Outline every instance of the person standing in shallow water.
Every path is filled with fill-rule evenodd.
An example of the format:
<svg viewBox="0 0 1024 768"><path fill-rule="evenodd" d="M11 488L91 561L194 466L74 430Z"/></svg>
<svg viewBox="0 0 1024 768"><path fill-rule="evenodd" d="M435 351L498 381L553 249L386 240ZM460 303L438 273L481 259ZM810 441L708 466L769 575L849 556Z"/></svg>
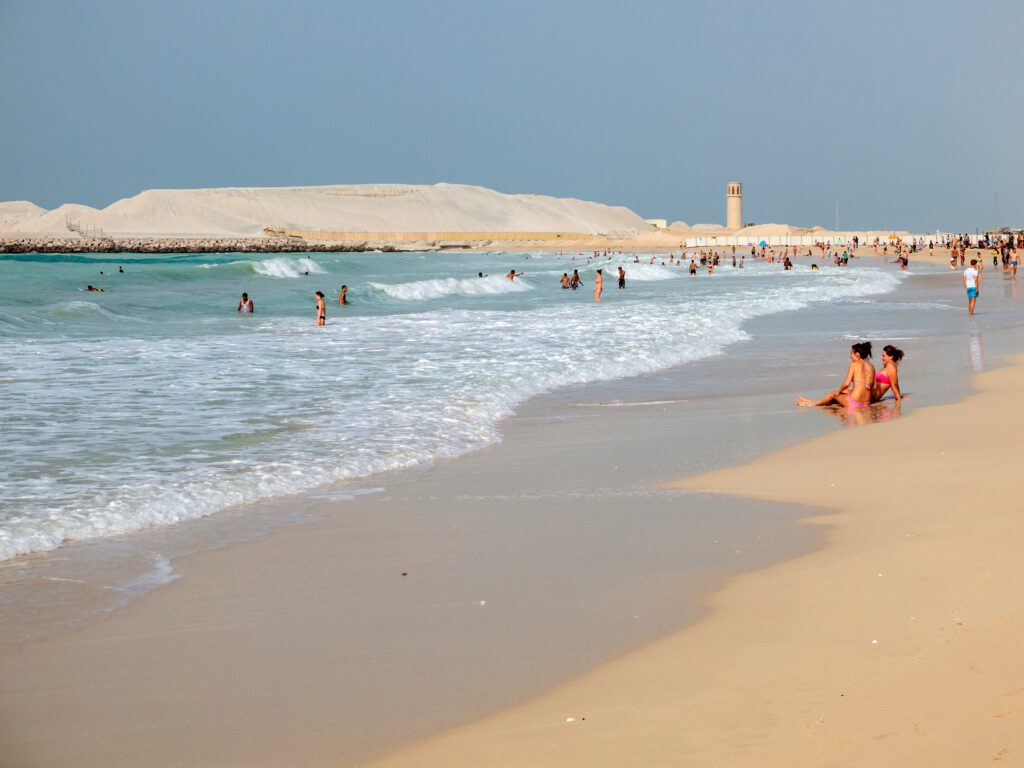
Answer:
<svg viewBox="0 0 1024 768"><path fill-rule="evenodd" d="M338 305L348 305L347 296L347 285L342 285L339 294Z"/></svg>
<svg viewBox="0 0 1024 768"><path fill-rule="evenodd" d="M625 282L626 274L624 269L621 265L618 268L618 288L623 290L626 286L626 280Z"/></svg>
<svg viewBox="0 0 1024 768"><path fill-rule="evenodd" d="M254 305L253 301L246 292L243 292L236 311L242 314L252 314L254 311Z"/></svg>
<svg viewBox="0 0 1024 768"><path fill-rule="evenodd" d="M975 259L972 259L968 268L964 270L962 278L964 286L967 292L969 316L973 316L975 309L976 300L979 292L981 276L977 267L979 262Z"/></svg>
<svg viewBox="0 0 1024 768"><path fill-rule="evenodd" d="M594 292L595 301L600 302L601 300L601 295L603 291L603 274L601 269L597 269L595 277Z"/></svg>
<svg viewBox="0 0 1024 768"><path fill-rule="evenodd" d="M326 321L326 308L324 298L324 294L320 291L316 291L315 295L316 297L316 311L317 317L316 326L324 326Z"/></svg>

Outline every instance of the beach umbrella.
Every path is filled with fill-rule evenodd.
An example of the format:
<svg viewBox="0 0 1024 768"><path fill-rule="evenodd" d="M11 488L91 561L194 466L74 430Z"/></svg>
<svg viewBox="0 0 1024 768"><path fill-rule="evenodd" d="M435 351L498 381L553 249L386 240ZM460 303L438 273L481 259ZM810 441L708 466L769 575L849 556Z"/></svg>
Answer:
<svg viewBox="0 0 1024 768"><path fill-rule="evenodd" d="M762 247L768 246L765 240L761 240L758 245Z"/></svg>

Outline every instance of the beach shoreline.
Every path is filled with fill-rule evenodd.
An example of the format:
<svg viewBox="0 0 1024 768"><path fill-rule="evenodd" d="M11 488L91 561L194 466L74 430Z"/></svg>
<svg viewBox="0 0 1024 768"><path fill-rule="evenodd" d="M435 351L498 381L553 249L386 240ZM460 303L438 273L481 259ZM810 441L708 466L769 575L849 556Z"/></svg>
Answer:
<svg viewBox="0 0 1024 768"><path fill-rule="evenodd" d="M635 254L716 253L727 259L735 251L737 255L749 255L751 245L686 244L697 237L712 241L724 236L722 232L656 230L627 237L616 235L592 235L581 233L503 233L457 233L352 233L350 237L337 239L281 234L253 236L180 235L176 236L120 235L90 237L0 232L0 254L119 254L128 255L206 253L397 253L420 252L521 253ZM780 262L784 250L795 248L794 259L815 261L824 258L821 247L806 245L772 245ZM910 260L944 265L949 263L950 249L937 246L910 253ZM882 258L872 245L862 243L853 256ZM971 247L970 258L978 258L990 252ZM757 234L745 236L753 243L763 238ZM822 232L822 237L832 237L834 233Z"/></svg>

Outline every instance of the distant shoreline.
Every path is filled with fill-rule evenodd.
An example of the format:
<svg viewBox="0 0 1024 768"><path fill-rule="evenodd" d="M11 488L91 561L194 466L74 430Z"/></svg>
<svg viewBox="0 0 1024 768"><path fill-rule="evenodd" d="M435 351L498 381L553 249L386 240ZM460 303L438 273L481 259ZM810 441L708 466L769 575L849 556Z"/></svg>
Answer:
<svg viewBox="0 0 1024 768"><path fill-rule="evenodd" d="M456 251L491 252L542 252L671 253L709 249L751 248L750 242L736 244L717 242L719 238L738 240L735 236L660 231L644 233L631 237L574 233L527 233L523 232L491 233L462 232L430 233L354 233L352 239L322 239L318 237L278 236L156 236L70 237L0 234L0 254L58 253L75 254L107 254L247 253L312 253L383 252L388 253ZM817 249L821 244L776 242L788 238L747 234L744 239L763 237L770 239L772 248ZM866 238L862 238L861 249L871 249ZM948 252L942 246L928 250ZM916 251L914 256L919 259L924 251Z"/></svg>

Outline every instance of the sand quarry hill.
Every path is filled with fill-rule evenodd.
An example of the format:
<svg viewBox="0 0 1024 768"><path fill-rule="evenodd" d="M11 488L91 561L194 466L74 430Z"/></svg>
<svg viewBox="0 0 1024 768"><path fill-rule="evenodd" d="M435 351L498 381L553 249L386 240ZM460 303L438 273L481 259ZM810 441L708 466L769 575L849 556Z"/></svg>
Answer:
<svg viewBox="0 0 1024 768"><path fill-rule="evenodd" d="M254 236L263 234L265 227L303 230L393 232L488 231L573 232L594 235L634 236L651 226L628 208L573 199L527 194L511 195L480 187L444 183L433 185L341 185L312 187L149 190L99 209L69 203L49 211L26 201L0 203L0 234L68 235L68 220L84 230L97 230L108 236Z"/></svg>

